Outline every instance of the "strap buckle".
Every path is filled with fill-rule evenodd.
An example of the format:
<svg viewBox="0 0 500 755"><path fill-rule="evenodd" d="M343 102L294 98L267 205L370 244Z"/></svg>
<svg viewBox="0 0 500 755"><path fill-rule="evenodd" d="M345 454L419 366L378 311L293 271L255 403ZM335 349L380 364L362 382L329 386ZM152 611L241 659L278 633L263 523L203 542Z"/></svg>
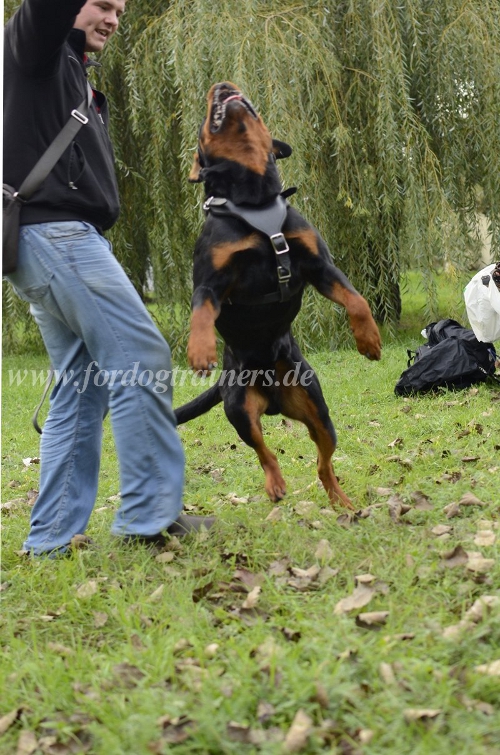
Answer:
<svg viewBox="0 0 500 755"><path fill-rule="evenodd" d="M270 239L273 246L274 250L277 255L286 254L289 250L289 248L283 233L277 233L270 236Z"/></svg>
<svg viewBox="0 0 500 755"><path fill-rule="evenodd" d="M87 124L89 119L86 116L76 109L75 109L71 111L71 116L84 125Z"/></svg>
<svg viewBox="0 0 500 755"><path fill-rule="evenodd" d="M212 206L221 206L225 205L227 201L225 198L219 197L209 196L205 201L203 205L203 210L207 213Z"/></svg>

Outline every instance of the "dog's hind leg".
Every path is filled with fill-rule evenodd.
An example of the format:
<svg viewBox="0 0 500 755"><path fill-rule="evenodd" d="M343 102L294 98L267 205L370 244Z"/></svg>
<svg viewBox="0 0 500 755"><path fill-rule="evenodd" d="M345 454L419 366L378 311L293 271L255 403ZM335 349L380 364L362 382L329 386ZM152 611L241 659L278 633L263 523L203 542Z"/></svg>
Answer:
<svg viewBox="0 0 500 755"><path fill-rule="evenodd" d="M289 418L301 421L308 429L310 437L316 444L318 453L317 464L318 475L328 495L332 505L337 505L354 510L354 506L341 487L334 472L331 460L336 447L336 435L318 379L307 363L303 363L299 377L298 383L286 386L282 384L280 391L281 412ZM308 384L301 384L300 377L304 378L303 382ZM279 373L284 369L281 364Z"/></svg>
<svg viewBox="0 0 500 755"><path fill-rule="evenodd" d="M234 427L242 440L256 452L265 475L265 489L272 502L280 501L286 494L286 485L275 455L267 447L264 442L260 418L267 408L269 403L267 398L253 387L233 388L225 399L224 408L228 419Z"/></svg>

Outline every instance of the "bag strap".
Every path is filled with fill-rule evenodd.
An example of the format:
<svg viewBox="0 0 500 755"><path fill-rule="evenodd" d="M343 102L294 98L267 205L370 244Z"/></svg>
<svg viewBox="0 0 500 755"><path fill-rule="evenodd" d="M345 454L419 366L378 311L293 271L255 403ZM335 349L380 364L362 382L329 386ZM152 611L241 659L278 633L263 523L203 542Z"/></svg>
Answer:
<svg viewBox="0 0 500 755"><path fill-rule="evenodd" d="M87 95L73 112L72 110L70 118L22 183L20 188L17 193L20 200L27 201L42 183L58 161L65 150L70 144L82 126L88 122L87 114L91 104L93 96L93 91L87 80Z"/></svg>

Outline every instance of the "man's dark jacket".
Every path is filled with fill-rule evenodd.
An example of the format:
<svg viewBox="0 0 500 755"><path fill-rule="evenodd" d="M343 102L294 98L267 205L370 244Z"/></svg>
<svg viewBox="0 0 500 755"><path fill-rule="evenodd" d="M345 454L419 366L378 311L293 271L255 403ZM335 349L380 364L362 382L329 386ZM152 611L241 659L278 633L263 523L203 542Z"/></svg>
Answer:
<svg viewBox="0 0 500 755"><path fill-rule="evenodd" d="M85 32L73 28L74 20L86 0L25 0L6 26L4 40L4 126L3 181L17 189L40 157L84 98L87 91L84 57ZM95 90L88 123L82 126L73 142L64 153L52 171L22 210L21 224L73 220L87 221L101 231L110 228L118 218L119 204L112 146L107 132L108 108L104 95Z"/></svg>

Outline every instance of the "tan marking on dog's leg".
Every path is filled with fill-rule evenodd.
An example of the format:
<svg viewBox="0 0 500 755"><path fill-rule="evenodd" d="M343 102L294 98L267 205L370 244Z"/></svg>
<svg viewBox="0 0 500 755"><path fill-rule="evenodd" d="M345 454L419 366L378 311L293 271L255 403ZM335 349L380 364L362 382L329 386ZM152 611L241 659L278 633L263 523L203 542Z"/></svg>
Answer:
<svg viewBox="0 0 500 755"><path fill-rule="evenodd" d="M190 333L187 349L188 362L194 371L210 374L211 370L217 361L215 326L214 324L217 316L216 310L210 301L206 301L201 305L192 311Z"/></svg>
<svg viewBox="0 0 500 755"><path fill-rule="evenodd" d="M305 229L300 229L296 231L288 232L285 235L286 239L289 240L295 239L308 249L309 252L315 256L319 255L318 243L316 233L310 227Z"/></svg>
<svg viewBox="0 0 500 755"><path fill-rule="evenodd" d="M335 444L330 433L319 417L316 405L303 387L299 385L282 388L280 394L282 402L282 410L285 416L301 421L308 429L310 437L316 444L318 453L317 464L318 475L328 495L332 505L339 505L348 509L354 510L354 506L340 486L334 471L331 459L335 449Z"/></svg>
<svg viewBox="0 0 500 755"><path fill-rule="evenodd" d="M265 475L265 489L271 501L276 502L282 499L286 493L286 484L283 477L275 455L268 449L264 442L260 418L265 411L268 405L268 400L253 388L249 388L246 393L244 408L250 421L250 433L253 444L253 447L256 452Z"/></svg>

